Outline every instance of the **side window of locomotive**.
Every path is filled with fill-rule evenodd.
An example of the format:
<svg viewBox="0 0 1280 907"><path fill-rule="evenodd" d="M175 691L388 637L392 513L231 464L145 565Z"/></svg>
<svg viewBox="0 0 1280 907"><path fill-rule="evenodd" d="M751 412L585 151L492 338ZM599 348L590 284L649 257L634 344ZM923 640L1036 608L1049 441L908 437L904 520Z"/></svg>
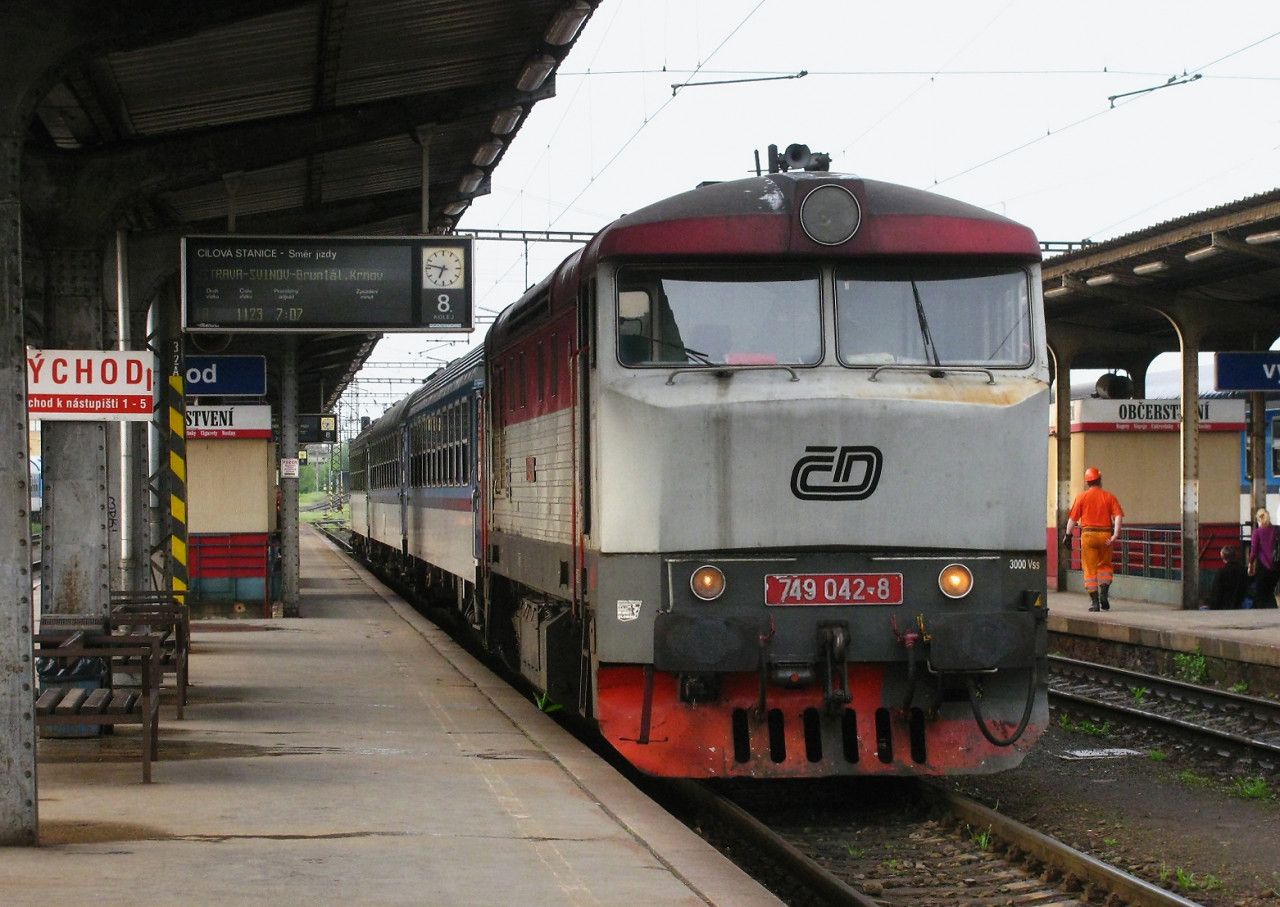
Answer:
<svg viewBox="0 0 1280 907"><path fill-rule="evenodd" d="M620 363L630 366L814 365L822 358L822 339L820 283L816 267L714 267L629 270L621 274L618 301L618 354Z"/></svg>
<svg viewBox="0 0 1280 907"><path fill-rule="evenodd" d="M901 266L873 268L849 266L836 270L837 345L840 362L853 367L897 364L1020 367L1031 363L1031 315L1028 276L1022 269L928 268Z"/></svg>

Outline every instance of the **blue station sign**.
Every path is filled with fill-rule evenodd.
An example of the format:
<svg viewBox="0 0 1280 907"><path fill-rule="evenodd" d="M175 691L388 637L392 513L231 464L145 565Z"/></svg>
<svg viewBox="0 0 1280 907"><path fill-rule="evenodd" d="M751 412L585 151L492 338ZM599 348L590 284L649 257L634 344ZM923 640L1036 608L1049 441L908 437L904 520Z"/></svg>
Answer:
<svg viewBox="0 0 1280 907"><path fill-rule="evenodd" d="M185 360L185 395L190 396L258 397L266 395L267 379L265 356L257 355L186 355Z"/></svg>
<svg viewBox="0 0 1280 907"><path fill-rule="evenodd" d="M1261 391L1280 390L1280 350L1259 352L1220 352L1215 354L1215 389L1220 390Z"/></svg>

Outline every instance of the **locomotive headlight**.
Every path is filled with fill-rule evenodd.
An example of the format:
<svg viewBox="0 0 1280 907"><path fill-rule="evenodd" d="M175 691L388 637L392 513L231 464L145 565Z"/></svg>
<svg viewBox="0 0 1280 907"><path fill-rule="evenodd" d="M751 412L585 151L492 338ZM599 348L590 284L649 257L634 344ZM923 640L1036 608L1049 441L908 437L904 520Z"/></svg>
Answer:
<svg viewBox="0 0 1280 907"><path fill-rule="evenodd" d="M706 565L695 570L690 579L691 590L696 597L705 601L713 601L722 595L726 587L726 580L721 570L714 566Z"/></svg>
<svg viewBox="0 0 1280 907"><path fill-rule="evenodd" d="M940 589L945 596L952 599L959 599L965 597L972 591L973 579L971 571L966 567L960 564L950 564L940 572L938 581Z"/></svg>
<svg viewBox="0 0 1280 907"><path fill-rule="evenodd" d="M801 226L807 236L819 244L831 246L842 244L852 238L857 231L861 220L860 206L855 196L843 186L828 184L819 187L810 192L801 204L799 219Z"/></svg>

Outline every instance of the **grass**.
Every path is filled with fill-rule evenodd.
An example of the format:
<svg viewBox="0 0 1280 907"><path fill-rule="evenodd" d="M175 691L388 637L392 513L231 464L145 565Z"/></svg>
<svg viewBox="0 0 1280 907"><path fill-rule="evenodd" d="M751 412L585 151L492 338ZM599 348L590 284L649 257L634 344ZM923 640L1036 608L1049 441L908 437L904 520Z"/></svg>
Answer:
<svg viewBox="0 0 1280 907"><path fill-rule="evenodd" d="M1142 705L1143 701L1150 691L1145 687L1131 687L1130 691L1133 697L1135 705L1140 706Z"/></svg>
<svg viewBox="0 0 1280 907"><path fill-rule="evenodd" d="M1247 681L1240 681L1229 686L1229 690L1234 693L1241 694L1248 693L1249 685Z"/></svg>
<svg viewBox="0 0 1280 907"><path fill-rule="evenodd" d="M1207 661L1201 652L1197 651L1193 654L1187 653L1178 653L1173 656L1174 673L1179 679L1189 683L1204 684L1208 677Z"/></svg>
<svg viewBox="0 0 1280 907"><path fill-rule="evenodd" d="M1184 891L1213 890L1222 887L1222 881L1209 872L1200 876L1181 867L1170 868L1163 865L1159 875L1160 881L1167 883L1172 879L1180 890Z"/></svg>
<svg viewBox="0 0 1280 907"><path fill-rule="evenodd" d="M1239 798L1253 800L1265 800L1272 799L1274 795L1265 779L1260 777L1252 778L1238 778L1233 781L1232 793Z"/></svg>
<svg viewBox="0 0 1280 907"><path fill-rule="evenodd" d="M1168 759L1168 755L1160 749L1155 749L1148 752L1148 757L1151 761L1158 762L1163 762Z"/></svg>
<svg viewBox="0 0 1280 907"><path fill-rule="evenodd" d="M1112 736L1114 729L1109 721L1098 724L1088 718L1084 718L1077 722L1073 722L1070 716L1064 713L1059 717L1059 725L1064 730L1088 735L1106 739Z"/></svg>
<svg viewBox="0 0 1280 907"><path fill-rule="evenodd" d="M1196 787L1207 787L1213 784L1212 779L1207 776L1201 775L1189 770L1184 770L1178 774L1179 780L1185 784Z"/></svg>
<svg viewBox="0 0 1280 907"><path fill-rule="evenodd" d="M980 850L985 851L990 849L993 839L992 833L990 828L984 831L975 831L969 827L969 834L972 841Z"/></svg>

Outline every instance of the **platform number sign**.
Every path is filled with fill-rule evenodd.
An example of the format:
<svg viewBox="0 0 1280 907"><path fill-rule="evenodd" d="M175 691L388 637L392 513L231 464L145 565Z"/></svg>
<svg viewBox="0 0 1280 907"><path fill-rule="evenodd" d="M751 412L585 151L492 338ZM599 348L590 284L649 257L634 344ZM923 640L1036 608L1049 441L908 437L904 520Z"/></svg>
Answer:
<svg viewBox="0 0 1280 907"><path fill-rule="evenodd" d="M471 323L472 249L472 240L466 237L449 237L424 241L421 250L421 287L422 319L428 329L443 330L465 330Z"/></svg>

